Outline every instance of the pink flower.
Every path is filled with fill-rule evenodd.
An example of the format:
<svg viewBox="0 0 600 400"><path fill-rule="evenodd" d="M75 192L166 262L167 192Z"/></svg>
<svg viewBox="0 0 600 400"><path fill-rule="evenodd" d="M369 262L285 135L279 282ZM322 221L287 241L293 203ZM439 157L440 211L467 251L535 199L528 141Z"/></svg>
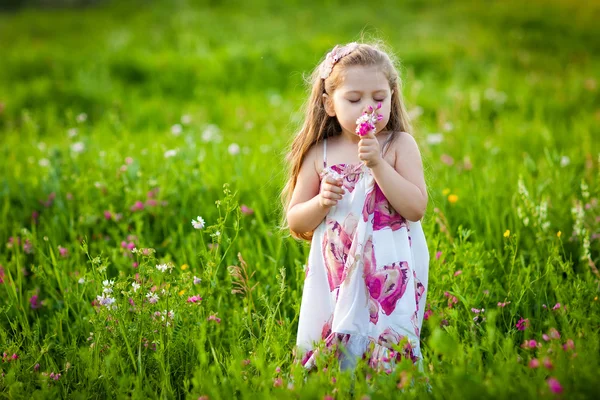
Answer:
<svg viewBox="0 0 600 400"><path fill-rule="evenodd" d="M222 322L221 321L221 319L214 314L213 314L208 317L209 322L211 320L212 320L218 323Z"/></svg>
<svg viewBox="0 0 600 400"><path fill-rule="evenodd" d="M17 354L15 353L13 353L12 358L11 356L12 360L17 360L19 358Z"/></svg>
<svg viewBox="0 0 600 400"><path fill-rule="evenodd" d="M32 213L31 218L32 219L34 224L37 224L38 222L39 217L39 213L38 212L34 210Z"/></svg>
<svg viewBox="0 0 600 400"><path fill-rule="evenodd" d="M537 346L537 342L535 340L531 339L532 340L529 340L527 344L528 344L529 348L535 348Z"/></svg>
<svg viewBox="0 0 600 400"><path fill-rule="evenodd" d="M2 266L0 264L0 284L4 284L5 272Z"/></svg>
<svg viewBox="0 0 600 400"><path fill-rule="evenodd" d="M553 369L553 365L551 361L548 357L545 357L543 361L543 363L544 367L550 370Z"/></svg>
<svg viewBox="0 0 600 400"><path fill-rule="evenodd" d="M556 378L550 377L549 379L548 377L547 383L549 387L552 392L558 394L562 393L563 389L559 382Z"/></svg>
<svg viewBox="0 0 600 400"><path fill-rule="evenodd" d="M437 261L440 257L441 257L442 253L441 251L437 251L435 257Z"/></svg>
<svg viewBox="0 0 600 400"><path fill-rule="evenodd" d="M34 367L34 371L37 372L38 372L40 368L40 364L38 363L36 363Z"/></svg>
<svg viewBox="0 0 600 400"><path fill-rule="evenodd" d="M188 296L187 302L190 303L196 303L201 301L202 299L203 298L198 295L193 296L189 297Z"/></svg>
<svg viewBox="0 0 600 400"><path fill-rule="evenodd" d="M424 314L424 320L428 320L429 318L433 313L434 312L430 309L427 309Z"/></svg>
<svg viewBox="0 0 600 400"><path fill-rule="evenodd" d="M241 212L245 215L252 215L254 212L255 211L244 204L242 204L240 208Z"/></svg>
<svg viewBox="0 0 600 400"><path fill-rule="evenodd" d="M554 328L550 328L549 333L550 338L553 339L560 339L560 333Z"/></svg>
<svg viewBox="0 0 600 400"><path fill-rule="evenodd" d="M454 275L455 277L461 274L462 272L462 270L459 270L455 272Z"/></svg>
<svg viewBox="0 0 600 400"><path fill-rule="evenodd" d="M369 106L368 111L365 111L356 121L357 126L355 132L361 137L366 135L372 132L375 133L376 127L376 123L384 118L382 114L376 113L372 106ZM379 102L376 109L378 110L382 108L382 104L383 103Z"/></svg>
<svg viewBox="0 0 600 400"><path fill-rule="evenodd" d="M543 334L542 337L544 341L548 341L550 340L548 335L547 334Z"/></svg>
<svg viewBox="0 0 600 400"><path fill-rule="evenodd" d="M556 305L551 309L554 310L560 309L561 306L560 303L556 303Z"/></svg>
<svg viewBox="0 0 600 400"><path fill-rule="evenodd" d="M532 358L529 363L529 367L533 369L538 368L540 365L539 360L535 358Z"/></svg>
<svg viewBox="0 0 600 400"><path fill-rule="evenodd" d="M38 294L34 295L29 299L30 305L32 309L38 309L41 307L41 303L38 300Z"/></svg>
<svg viewBox="0 0 600 400"><path fill-rule="evenodd" d="M527 329L530 325L530 323L528 319L525 319L521 318L516 324L517 329L523 331Z"/></svg>
<svg viewBox="0 0 600 400"><path fill-rule="evenodd" d="M68 250L66 248L59 246L58 245L59 252L61 257L66 258L68 255Z"/></svg>
<svg viewBox="0 0 600 400"><path fill-rule="evenodd" d="M566 343L563 346L563 350L573 350L575 347L574 343L572 339L568 339Z"/></svg>
<svg viewBox="0 0 600 400"><path fill-rule="evenodd" d="M130 210L135 212L136 211L143 210L144 208L144 203L140 201L136 201L134 205L130 208Z"/></svg>
<svg viewBox="0 0 600 400"><path fill-rule="evenodd" d="M453 165L454 164L454 160L450 155L444 154L441 157L441 161L445 164L449 166Z"/></svg>
<svg viewBox="0 0 600 400"><path fill-rule="evenodd" d="M282 379L280 377L273 379L273 386L276 387L281 387L283 383Z"/></svg>
<svg viewBox="0 0 600 400"><path fill-rule="evenodd" d="M112 215L110 211L106 210L105 212L104 210L104 216L106 220L110 220L112 217Z"/></svg>

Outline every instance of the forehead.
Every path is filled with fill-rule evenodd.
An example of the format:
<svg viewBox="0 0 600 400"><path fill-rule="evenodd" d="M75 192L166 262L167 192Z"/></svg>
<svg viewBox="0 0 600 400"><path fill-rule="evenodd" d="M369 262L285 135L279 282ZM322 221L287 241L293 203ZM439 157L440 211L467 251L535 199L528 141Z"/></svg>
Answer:
<svg viewBox="0 0 600 400"><path fill-rule="evenodd" d="M345 69L341 79L341 84L338 88L339 92L343 94L354 91L369 93L376 91L389 91L389 84L382 70L377 66L352 66Z"/></svg>

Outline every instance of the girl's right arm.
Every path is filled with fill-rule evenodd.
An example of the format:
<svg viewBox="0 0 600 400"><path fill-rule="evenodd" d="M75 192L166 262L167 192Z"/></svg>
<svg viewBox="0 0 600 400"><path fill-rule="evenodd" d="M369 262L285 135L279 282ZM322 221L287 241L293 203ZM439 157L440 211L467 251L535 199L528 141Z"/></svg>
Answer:
<svg viewBox="0 0 600 400"><path fill-rule="evenodd" d="M289 227L292 231L300 233L311 232L319 225L328 213L332 206L336 205L339 200L345 192L342 186L342 181L328 176L321 182L316 167L317 163L316 152L317 145L313 145L306 155L301 166L295 187L286 214Z"/></svg>

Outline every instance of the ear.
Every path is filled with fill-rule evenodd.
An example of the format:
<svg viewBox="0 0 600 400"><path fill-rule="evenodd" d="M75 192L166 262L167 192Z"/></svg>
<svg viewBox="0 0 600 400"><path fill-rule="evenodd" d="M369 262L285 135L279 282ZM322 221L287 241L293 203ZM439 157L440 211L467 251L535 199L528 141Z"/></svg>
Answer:
<svg viewBox="0 0 600 400"><path fill-rule="evenodd" d="M326 112L330 117L334 117L336 114L333 106L331 97L326 93L322 93L324 106Z"/></svg>

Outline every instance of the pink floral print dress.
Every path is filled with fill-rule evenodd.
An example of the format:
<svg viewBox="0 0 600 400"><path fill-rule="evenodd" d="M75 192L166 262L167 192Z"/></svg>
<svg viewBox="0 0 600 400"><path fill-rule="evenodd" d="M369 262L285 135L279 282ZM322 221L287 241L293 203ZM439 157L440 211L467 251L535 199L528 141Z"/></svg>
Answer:
<svg viewBox="0 0 600 400"><path fill-rule="evenodd" d="M421 360L420 334L426 303L429 262L429 253L420 221L412 222L405 219L392 208L371 174L370 169L363 164L338 164L327 167L325 138L324 143L324 168L321 174L321 180L328 174L342 178L346 192L315 230L312 240L307 264L299 320L296 354L297 360L310 370L319 352L335 349L342 369L353 368L359 358L365 358L373 368L389 369L402 358L409 358L414 362Z"/></svg>

